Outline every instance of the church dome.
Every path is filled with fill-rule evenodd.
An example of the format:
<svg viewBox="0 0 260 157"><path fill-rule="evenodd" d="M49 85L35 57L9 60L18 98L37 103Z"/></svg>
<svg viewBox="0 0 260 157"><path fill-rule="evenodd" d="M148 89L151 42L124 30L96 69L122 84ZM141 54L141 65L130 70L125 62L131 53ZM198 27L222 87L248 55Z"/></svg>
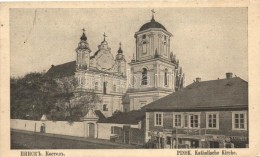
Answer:
<svg viewBox="0 0 260 157"><path fill-rule="evenodd" d="M144 24L139 30L140 31L146 30L152 28L160 28L166 31L167 31L165 27L161 24L160 23L155 21L154 18L153 16L150 22Z"/></svg>

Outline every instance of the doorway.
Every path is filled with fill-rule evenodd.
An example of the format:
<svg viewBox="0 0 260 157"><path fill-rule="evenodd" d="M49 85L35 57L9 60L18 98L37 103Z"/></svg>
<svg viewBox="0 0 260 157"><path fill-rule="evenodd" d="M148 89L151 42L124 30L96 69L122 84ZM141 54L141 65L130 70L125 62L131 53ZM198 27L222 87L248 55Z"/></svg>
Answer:
<svg viewBox="0 0 260 157"><path fill-rule="evenodd" d="M88 126L89 130L88 128L89 133L88 136L90 138L95 138L95 124L91 123L89 123Z"/></svg>
<svg viewBox="0 0 260 157"><path fill-rule="evenodd" d="M46 127L45 123L42 123L40 128L40 132L43 133L47 132L46 131Z"/></svg>

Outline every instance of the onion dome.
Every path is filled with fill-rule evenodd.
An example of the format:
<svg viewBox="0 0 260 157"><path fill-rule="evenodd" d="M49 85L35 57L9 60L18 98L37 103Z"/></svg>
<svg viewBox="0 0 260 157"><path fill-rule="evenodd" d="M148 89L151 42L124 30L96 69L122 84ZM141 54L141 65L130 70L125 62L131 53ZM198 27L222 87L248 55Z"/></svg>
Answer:
<svg viewBox="0 0 260 157"><path fill-rule="evenodd" d="M80 39L83 41L87 41L87 38L84 32L83 33Z"/></svg>
<svg viewBox="0 0 260 157"><path fill-rule="evenodd" d="M120 46L118 52L119 53L121 53L122 55L123 52L121 48L121 41L119 44Z"/></svg>

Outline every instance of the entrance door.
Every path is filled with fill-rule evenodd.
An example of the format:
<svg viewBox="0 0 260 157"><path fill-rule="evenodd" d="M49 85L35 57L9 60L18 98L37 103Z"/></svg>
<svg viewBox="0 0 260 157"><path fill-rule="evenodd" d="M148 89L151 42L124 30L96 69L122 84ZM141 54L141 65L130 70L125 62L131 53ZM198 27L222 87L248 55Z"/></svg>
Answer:
<svg viewBox="0 0 260 157"><path fill-rule="evenodd" d="M199 148L199 141L197 140L191 140L191 144L190 148Z"/></svg>
<svg viewBox="0 0 260 157"><path fill-rule="evenodd" d="M129 144L130 140L129 142L129 130L125 130L124 133L124 142L125 144Z"/></svg>
<svg viewBox="0 0 260 157"><path fill-rule="evenodd" d="M46 127L46 126L43 122L40 128L40 132L42 133L45 133Z"/></svg>
<svg viewBox="0 0 260 157"><path fill-rule="evenodd" d="M125 144L130 144L130 126L125 125L124 127L123 125L123 137L124 139L123 140Z"/></svg>
<svg viewBox="0 0 260 157"><path fill-rule="evenodd" d="M89 137L91 138L95 138L95 125L93 123L89 123Z"/></svg>

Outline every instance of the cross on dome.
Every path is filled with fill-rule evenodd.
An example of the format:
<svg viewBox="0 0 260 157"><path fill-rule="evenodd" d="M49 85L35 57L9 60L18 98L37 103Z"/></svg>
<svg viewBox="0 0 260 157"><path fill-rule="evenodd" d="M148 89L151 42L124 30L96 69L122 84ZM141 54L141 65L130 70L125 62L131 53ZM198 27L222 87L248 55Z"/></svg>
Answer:
<svg viewBox="0 0 260 157"><path fill-rule="evenodd" d="M154 9L151 10L152 14L152 20L154 20L154 14L156 13Z"/></svg>
<svg viewBox="0 0 260 157"><path fill-rule="evenodd" d="M104 36L104 40L105 42L105 38L108 36L105 34L105 31L103 35Z"/></svg>
<svg viewBox="0 0 260 157"><path fill-rule="evenodd" d="M154 9L151 10L152 14L152 16L155 12L155 10Z"/></svg>

